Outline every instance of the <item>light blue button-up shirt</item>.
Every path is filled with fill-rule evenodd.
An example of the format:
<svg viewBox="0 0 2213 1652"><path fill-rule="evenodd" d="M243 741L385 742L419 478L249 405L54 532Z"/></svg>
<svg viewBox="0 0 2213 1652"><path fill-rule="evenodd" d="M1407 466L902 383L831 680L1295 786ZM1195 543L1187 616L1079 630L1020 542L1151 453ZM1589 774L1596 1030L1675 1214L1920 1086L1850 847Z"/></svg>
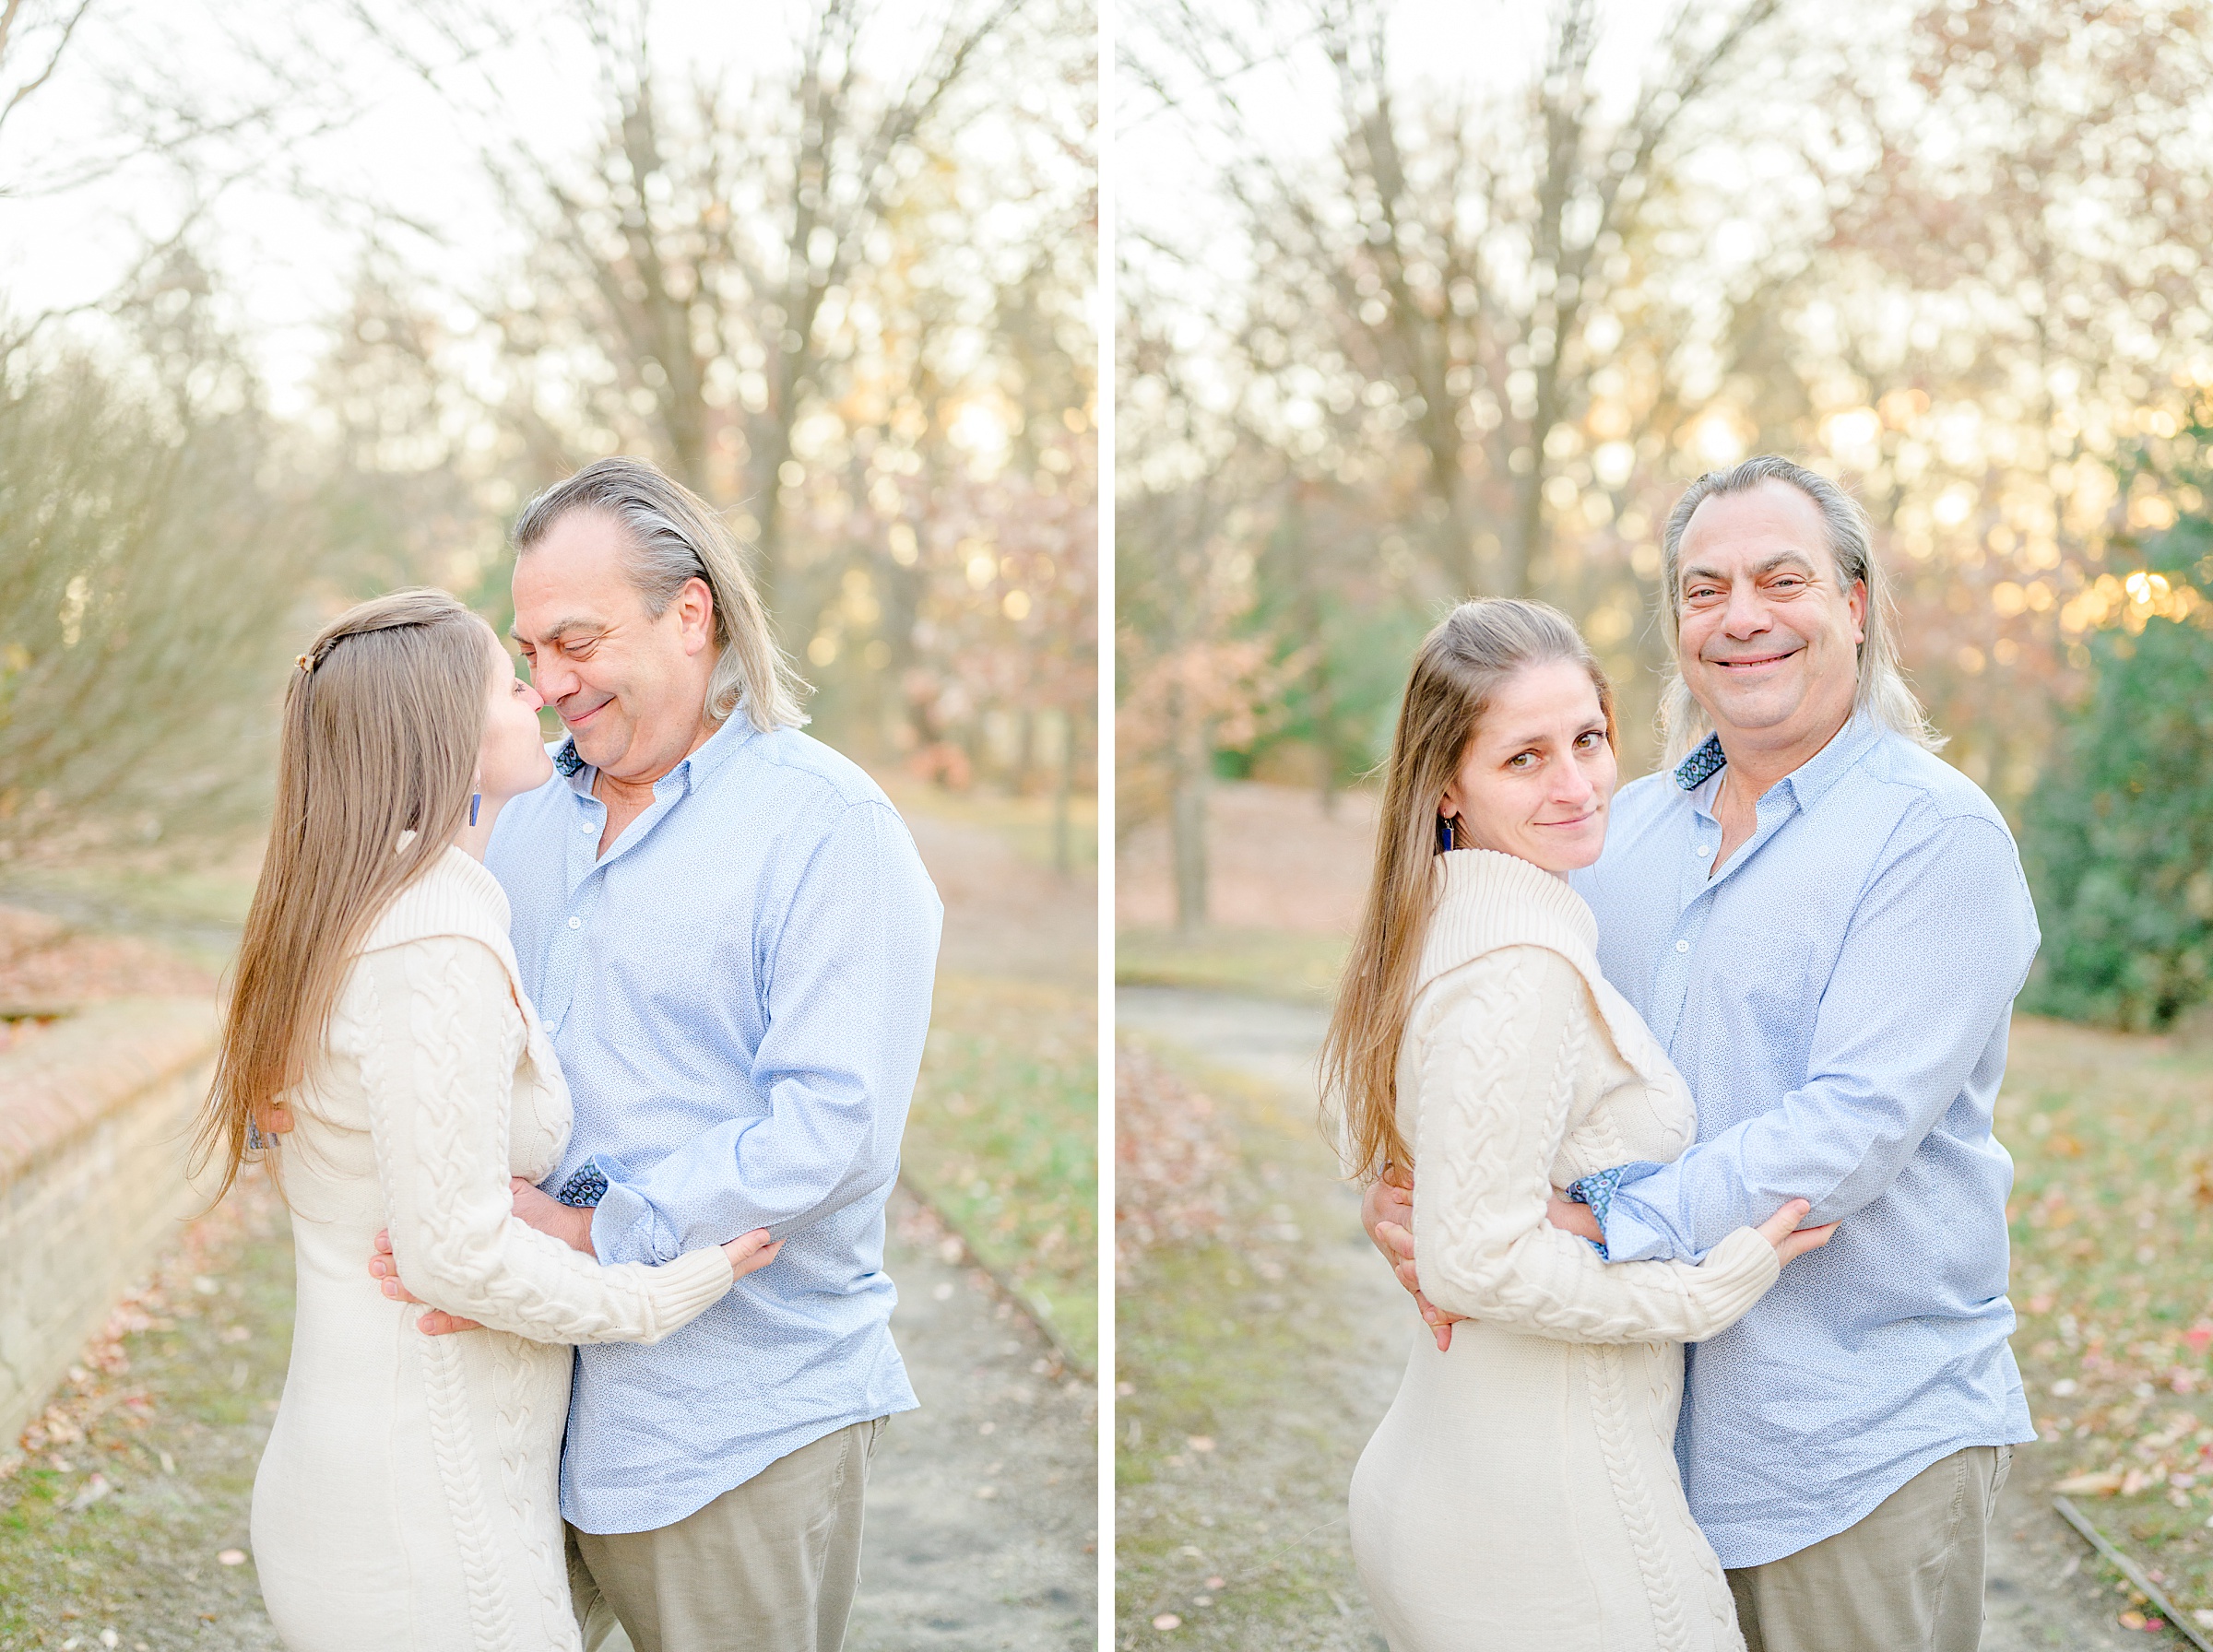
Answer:
<svg viewBox="0 0 2213 1652"><path fill-rule="evenodd" d="M2008 1336L2006 1202L2013 1163L1992 1132L2011 1010L2041 938L2013 840L1998 810L1967 777L1894 733L1855 717L1821 752L1759 798L1755 834L1710 879L1722 832L1711 812L1722 764L1718 742L1618 793L1603 859L1573 880L1597 914L1602 970L1647 1021L1689 1084L1698 1113L1698 1142L1673 1164L1628 1166L1602 1220L1610 1259L1699 1258L1733 1229L1763 1221L1793 1196L1813 1201L1808 1224L1841 1221L1828 1245L1794 1261L1742 1322L1690 1350L1676 1446L1691 1510L1727 1567L1757 1566L1852 1527L1923 1468L1960 1448L2034 1438Z"/></svg>
<svg viewBox="0 0 2213 1652"><path fill-rule="evenodd" d="M762 734L738 714L655 785L653 803L599 856L606 812L569 743L556 747L556 777L503 809L486 859L512 903L512 938L527 989L557 1050L574 1103L574 1132L548 1190L606 1179L591 1233L602 1262L656 1262L765 1226L786 1240L780 1256L695 1321L653 1347L614 1343L579 1348L562 1461L562 1512L574 1526L598 1533L648 1530L678 1521L794 1450L841 1427L917 1405L888 1327L896 1292L882 1269L884 1208L926 1035L941 909L907 831L882 791L855 764L795 729Z"/></svg>

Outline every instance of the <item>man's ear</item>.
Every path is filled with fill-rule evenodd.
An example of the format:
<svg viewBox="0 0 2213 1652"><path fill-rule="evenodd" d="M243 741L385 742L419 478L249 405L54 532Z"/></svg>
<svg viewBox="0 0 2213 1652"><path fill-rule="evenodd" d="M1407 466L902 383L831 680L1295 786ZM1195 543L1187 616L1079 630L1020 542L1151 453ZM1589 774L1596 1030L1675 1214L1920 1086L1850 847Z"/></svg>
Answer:
<svg viewBox="0 0 2213 1652"><path fill-rule="evenodd" d="M714 596L704 579L694 576L681 587L675 600L684 650L689 656L713 645L715 635Z"/></svg>
<svg viewBox="0 0 2213 1652"><path fill-rule="evenodd" d="M1855 625L1855 643L1864 645L1865 639L1865 624L1867 607L1867 587L1864 579L1854 582L1848 598L1848 604Z"/></svg>

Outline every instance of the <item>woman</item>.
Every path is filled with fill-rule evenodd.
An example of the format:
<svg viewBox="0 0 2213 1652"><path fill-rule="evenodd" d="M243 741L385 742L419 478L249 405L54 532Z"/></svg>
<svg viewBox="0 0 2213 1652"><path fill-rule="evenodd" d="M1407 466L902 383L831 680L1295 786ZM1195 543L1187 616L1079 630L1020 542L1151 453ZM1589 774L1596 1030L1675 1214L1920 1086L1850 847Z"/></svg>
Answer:
<svg viewBox="0 0 2213 1652"><path fill-rule="evenodd" d="M1725 1239L1701 1265L1604 1262L1592 1245L1545 1222L1553 1189L1610 1166L1675 1158L1695 1136L1693 1102L1649 1030L1599 972L1593 916L1565 876L1598 859L1617 772L1611 688L1566 618L1540 604L1494 599L1462 605L1422 644L1406 690L1390 762L1373 883L1323 1058L1352 1171L1367 1182L1390 1162L1416 1167L1415 1245L1424 1292L1440 1310L1467 1316L1443 1350L1419 1339L1392 1406L1361 1457L1350 1491L1354 1553L1394 1652L1698 1652L1743 1647L1723 1572L1690 1516L1672 1453L1686 1341L1711 1336L1744 1315L1792 1257L1826 1241L1829 1229L1793 1233L1803 1200Z"/></svg>
<svg viewBox="0 0 2213 1652"><path fill-rule="evenodd" d="M571 1127L569 1095L543 1030L518 987L505 899L480 857L502 805L550 776L532 692L486 624L444 593L416 589L360 605L325 629L298 662L285 701L277 814L245 934L202 1141L235 1179L258 1110L290 1111L280 1180L293 1214L298 1291L291 1366L254 1487L251 1532L264 1598L279 1636L293 1652L578 1648L556 1487L574 1342L657 1340L690 1321L775 1254L763 1231L660 1266L604 1267L513 1218L509 1179L550 1174ZM373 1236L385 1227L406 1292L486 1328L431 1339L366 1271Z"/></svg>

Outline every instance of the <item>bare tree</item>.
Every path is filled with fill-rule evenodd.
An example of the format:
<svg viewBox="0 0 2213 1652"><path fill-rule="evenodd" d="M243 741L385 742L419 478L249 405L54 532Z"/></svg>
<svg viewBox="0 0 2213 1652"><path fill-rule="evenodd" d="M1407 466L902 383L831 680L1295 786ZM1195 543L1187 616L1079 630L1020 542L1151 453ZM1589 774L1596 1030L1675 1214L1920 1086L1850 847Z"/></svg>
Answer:
<svg viewBox="0 0 2213 1652"><path fill-rule="evenodd" d="M1398 88L1384 0L1313 0L1281 54L1318 50L1337 95L1331 164L1299 166L1252 127L1240 69L1209 77L1233 160L1219 169L1223 191L1237 206L1257 280L1225 329L1273 372L1342 379L1319 394L1351 439L1411 451L1425 497L1430 554L1445 588L1528 594L1542 586L1551 513L1547 487L1580 446L1592 378L1614 359L1634 321L1654 206L1664 201L1681 148L1723 124L1722 100L1738 95L1781 0L1678 9L1626 111L1610 109L1592 73L1601 31L1597 0L1565 0L1552 9L1544 62L1525 87L1503 98L1413 99ZM1169 6L1175 49L1225 61L1234 21ZM1314 390L1284 398L1312 405Z"/></svg>
<svg viewBox="0 0 2213 1652"><path fill-rule="evenodd" d="M355 313L320 389L349 454L338 513L385 540L470 497L486 517L593 454L617 448L652 454L718 506L758 551L780 630L820 689L814 711L843 735L909 753L941 773L1033 785L1049 759L1056 792L1070 788L1093 718L1069 684L1085 671L1063 628L1093 648L1095 544L1070 525L1096 493L1089 295L1095 233L1091 31L1075 0L957 0L929 26L843 0L808 7L788 64L745 81L662 70L640 7L576 6L606 110L598 138L581 156L516 151L495 119L481 159L524 251L479 289L444 293L402 272L398 234L362 275ZM496 73L493 19L423 6L407 40L364 12L387 46L440 85ZM405 557L447 583L468 580L435 564L472 560L414 532Z"/></svg>
<svg viewBox="0 0 2213 1652"><path fill-rule="evenodd" d="M121 311L138 348L126 369L86 352L18 353L0 377L0 515L7 522L7 553L0 562L0 856L58 854L105 842L134 843L251 820L266 794L267 733L279 630L297 591L301 516L262 475L274 435L237 348L207 322L204 274L180 255Z"/></svg>
<svg viewBox="0 0 2213 1652"><path fill-rule="evenodd" d="M27 101L44 88L53 77L85 18L92 9L93 0L65 0L59 5L35 6L25 0L0 0L0 138L5 138L8 123Z"/></svg>
<svg viewBox="0 0 2213 1652"><path fill-rule="evenodd" d="M645 6L585 2L574 9L595 54L607 107L602 140L584 168L494 138L481 156L513 217L531 233L536 250L511 301L486 307L516 388L503 412L555 470L594 428L645 443L692 489L726 506L744 502L772 608L791 573L790 513L808 468L799 434L809 417L834 413L848 383L858 278L892 253L890 228L964 121L976 115L975 77L1033 0L990 0L954 7L929 35L917 65L891 85L872 75L870 47L888 24L863 0L818 0L806 15L787 76L738 84L706 77L672 88L657 74ZM440 83L473 70L478 53L442 65L362 16Z"/></svg>
<svg viewBox="0 0 2213 1652"><path fill-rule="evenodd" d="M1216 749L1249 743L1298 660L1280 662L1271 638L1250 626L1255 524L1268 515L1282 469L1234 416L1235 398L1209 397L1189 381L1189 361L1160 327L1141 277L1126 270L1119 284L1117 549L1118 830L1166 813L1178 929L1188 934L1204 926L1208 913L1207 801Z"/></svg>

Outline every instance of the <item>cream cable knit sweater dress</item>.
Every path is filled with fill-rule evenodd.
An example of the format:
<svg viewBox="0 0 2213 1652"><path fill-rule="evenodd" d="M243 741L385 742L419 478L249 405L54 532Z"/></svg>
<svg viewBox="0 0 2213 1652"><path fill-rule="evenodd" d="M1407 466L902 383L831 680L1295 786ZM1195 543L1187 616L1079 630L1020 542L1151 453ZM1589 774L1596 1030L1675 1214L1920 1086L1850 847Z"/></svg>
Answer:
<svg viewBox="0 0 2213 1652"><path fill-rule="evenodd" d="M340 990L321 1071L291 1099L297 1123L283 1150L284 1187L293 1211L298 1294L290 1370L253 1492L252 1541L266 1605L290 1652L574 1652L581 1646L567 1587L557 1478L574 1342L658 1340L728 1292L732 1270L718 1247L694 1251L664 1267L606 1267L512 1218L509 1177L550 1174L571 1128L569 1096L549 1042L518 986L503 891L480 863L451 848L378 919ZM374 1233L388 1225L402 1281L426 1303L483 1322L484 1329L430 1339L414 1326L424 1308L386 1299L366 1269Z"/></svg>
<svg viewBox="0 0 2213 1652"><path fill-rule="evenodd" d="M1750 1228L1730 1234L1700 1266L1655 1262L1607 1265L1585 1241L1545 1224L1549 1191L1609 1165L1676 1158L1696 1133L1692 1098L1648 1029L1598 971L1592 914L1565 881L1513 856L1462 850L1438 857L1439 889L1397 1071L1400 1126L1414 1157L1416 1257L1425 1292L1438 1306L1470 1316L1440 1354L1422 1326L1393 1405L1360 1458L1350 1491L1354 1556L1394 1652L1732 1652L1743 1648L1723 1573L1688 1513L1672 1448L1682 1383L1682 1342L1710 1336L1737 1320L1777 1278L1776 1252Z"/></svg>

